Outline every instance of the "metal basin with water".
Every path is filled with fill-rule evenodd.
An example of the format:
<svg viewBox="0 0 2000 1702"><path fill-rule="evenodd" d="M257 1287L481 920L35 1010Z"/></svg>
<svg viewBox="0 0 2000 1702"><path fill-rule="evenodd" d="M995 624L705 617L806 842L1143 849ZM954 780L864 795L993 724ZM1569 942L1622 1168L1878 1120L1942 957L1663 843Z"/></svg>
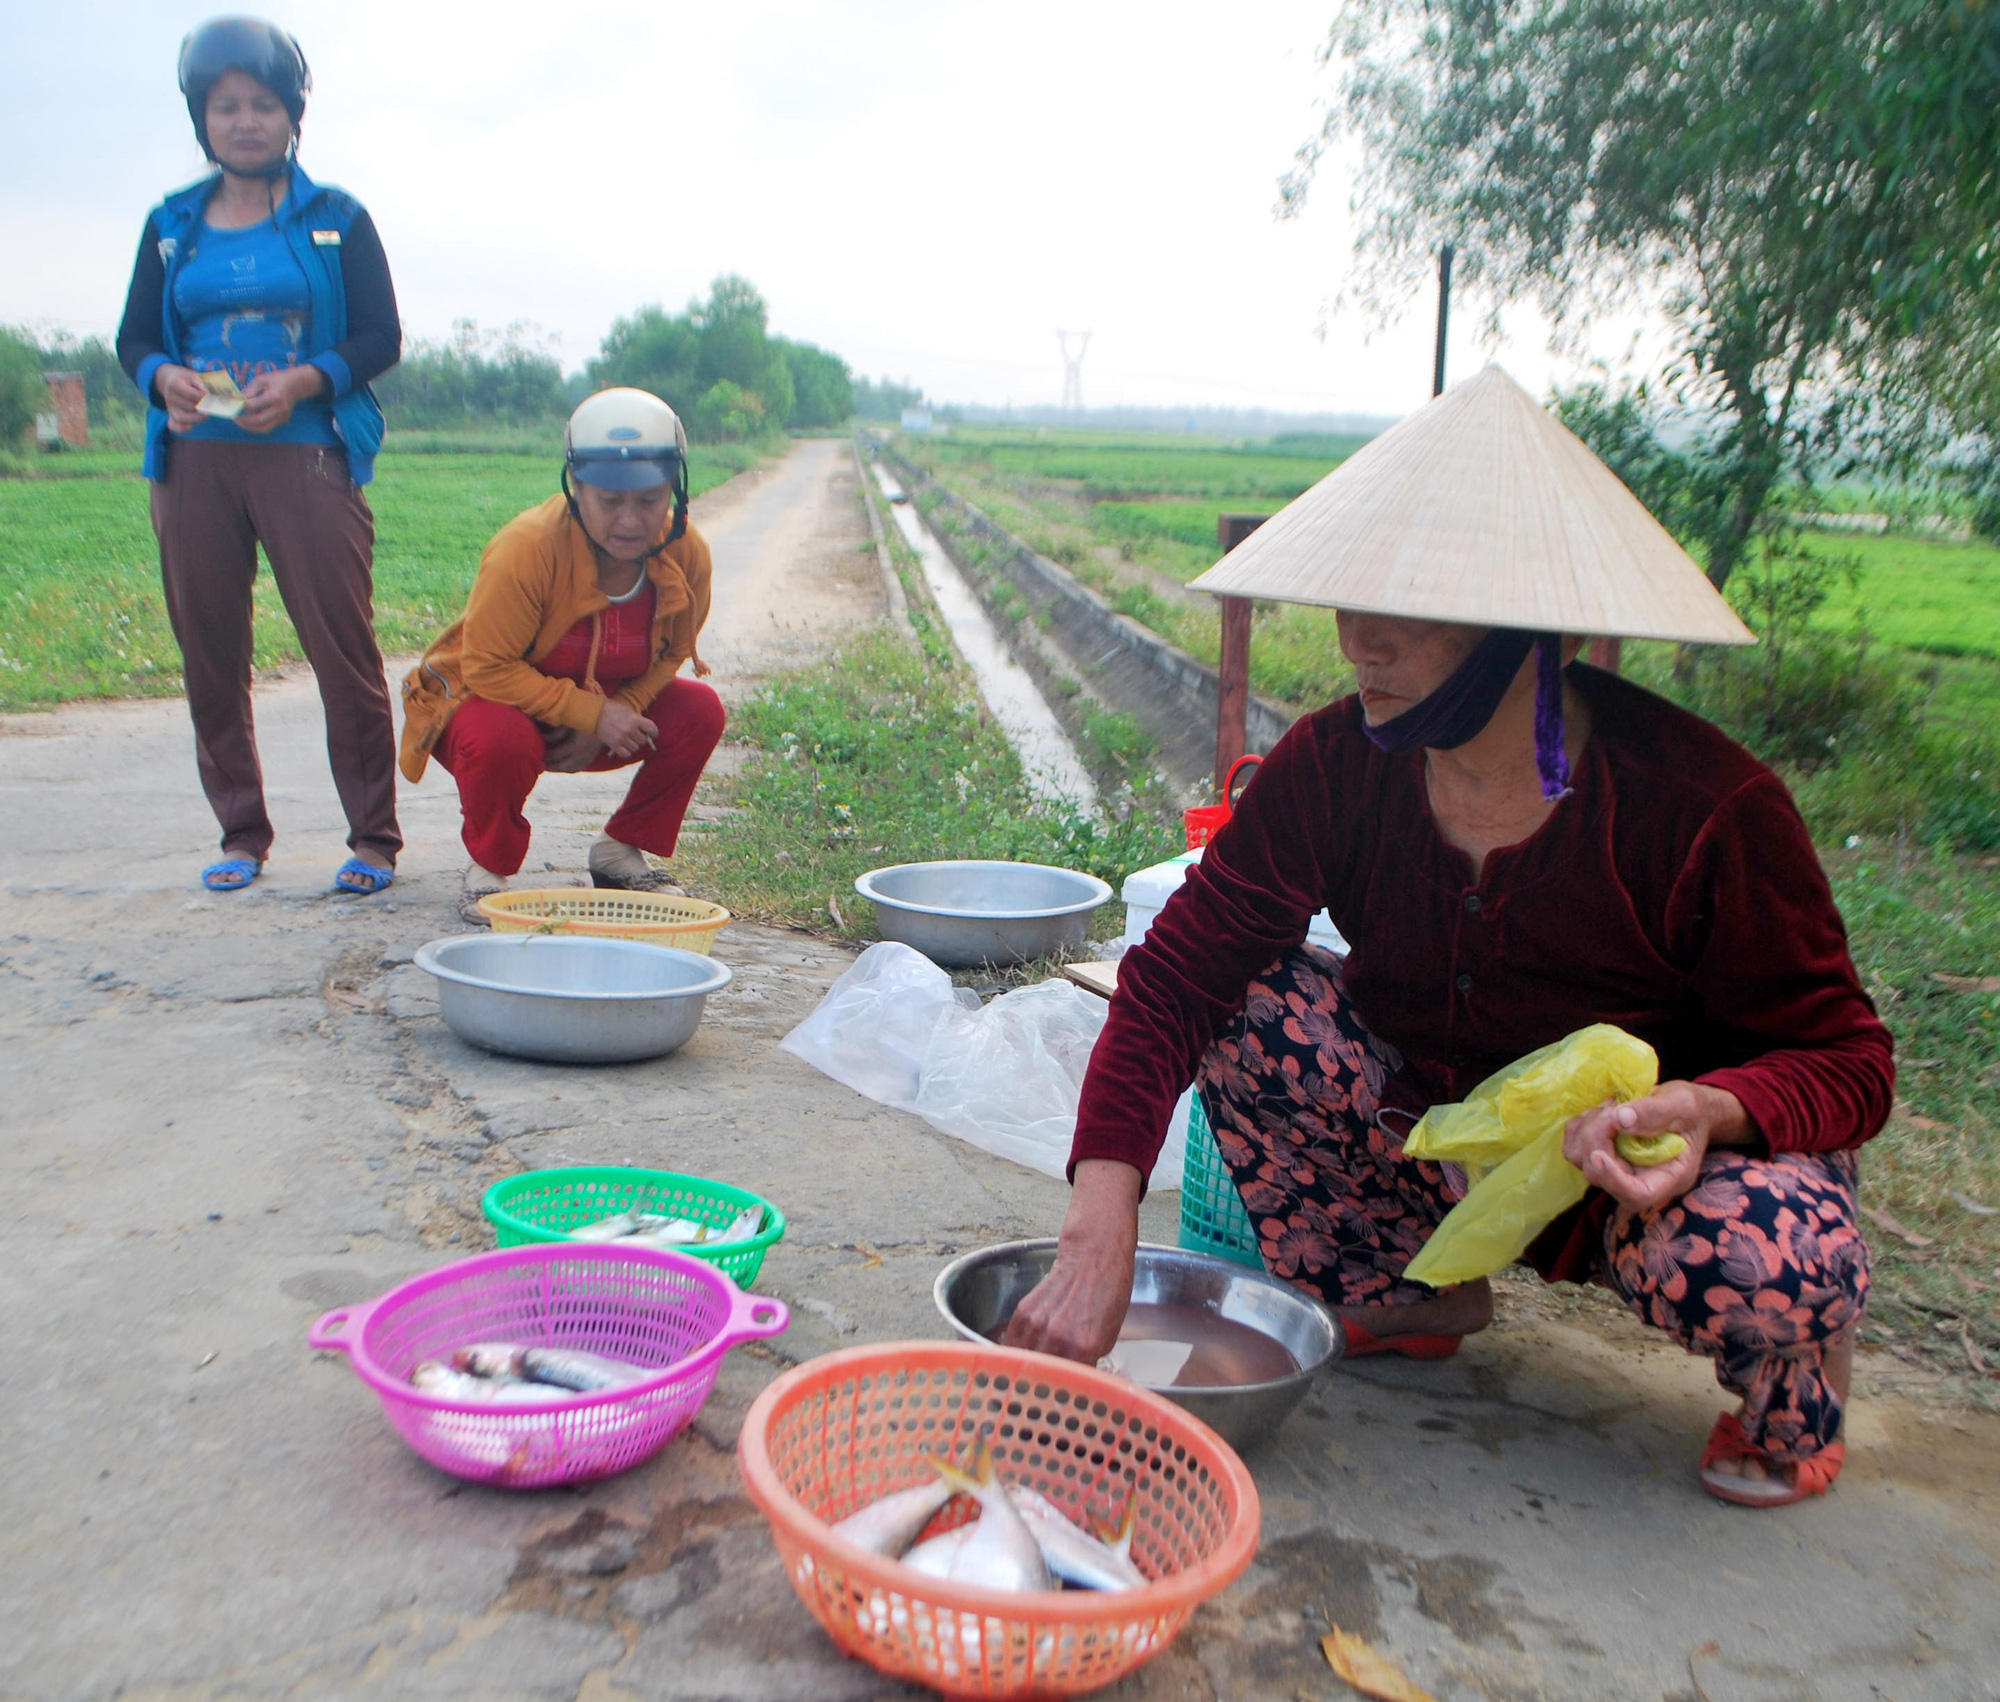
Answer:
<svg viewBox="0 0 2000 1702"><path fill-rule="evenodd" d="M1213 1387L1162 1387L1156 1391L1196 1415L1238 1449L1250 1448L1274 1433L1316 1380L1345 1350L1341 1322L1317 1301L1270 1275L1187 1249L1143 1244L1138 1247L1133 1296L1134 1302L1206 1307L1225 1319L1253 1328L1283 1345L1300 1365L1297 1374L1267 1382ZM1054 1263L1057 1243L1053 1238L1002 1243L960 1257L942 1270L934 1285L934 1302L946 1322L967 1341L992 1340Z"/></svg>
<svg viewBox="0 0 2000 1702"><path fill-rule="evenodd" d="M944 968L1014 964L1043 956L1063 946L1079 947L1085 940L1090 913L1112 898L1111 886L1093 876L1051 866L1003 861L953 860L892 866L867 872L855 881L855 890L876 905L878 928L884 938L908 944Z"/></svg>
<svg viewBox="0 0 2000 1702"><path fill-rule="evenodd" d="M710 956L633 941L572 936L480 934L436 940L419 949L414 962L437 978L441 1011L448 1025L465 1041L491 1051L555 1062L627 1062L664 1055L686 1043L699 1025L707 996L730 984L731 971Z"/></svg>

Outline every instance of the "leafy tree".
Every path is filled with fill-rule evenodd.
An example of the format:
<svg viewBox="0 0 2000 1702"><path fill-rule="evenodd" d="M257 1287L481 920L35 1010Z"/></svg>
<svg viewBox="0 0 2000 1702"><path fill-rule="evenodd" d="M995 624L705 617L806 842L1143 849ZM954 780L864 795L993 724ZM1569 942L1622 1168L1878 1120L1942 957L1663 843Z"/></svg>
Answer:
<svg viewBox="0 0 2000 1702"><path fill-rule="evenodd" d="M759 396L727 379L720 379L710 387L696 406L690 423L692 436L701 442L729 442L750 440L760 436L766 427L767 415Z"/></svg>
<svg viewBox="0 0 2000 1702"><path fill-rule="evenodd" d="M408 347L398 365L376 378L373 388L400 425L443 426L484 419L526 423L563 417L568 405L567 392L559 363L534 341L534 327L519 322L502 332L484 331L472 320L456 321L451 339L441 342L420 341Z"/></svg>
<svg viewBox="0 0 2000 1702"><path fill-rule="evenodd" d="M691 313L671 316L656 304L641 307L630 317L616 320L586 372L593 389L621 385L645 389L661 397L685 417L690 416L705 387L699 371L703 336Z"/></svg>
<svg viewBox="0 0 2000 1702"><path fill-rule="evenodd" d="M1900 452L1993 426L1993 387L1966 376L1992 367L2000 303L2000 7L1983 0L1351 0L1326 49L1340 82L1326 125L1283 188L1287 207L1300 206L1324 146L1345 133L1360 138L1368 166L1356 199L1369 293L1380 300L1446 240L1458 245L1460 276L1498 303L1529 296L1561 324L1618 301L1658 302L1675 328L1679 358L1668 379L1677 400L1719 421L1704 449L1722 483L1706 568L1723 585L1766 524L1778 485L1832 452L1868 443Z"/></svg>
<svg viewBox="0 0 2000 1702"><path fill-rule="evenodd" d="M885 378L875 382L864 378L853 384L854 412L857 417L866 420L890 423L899 422L903 409L917 406L923 399L923 390L906 382L899 385Z"/></svg>
<svg viewBox="0 0 2000 1702"><path fill-rule="evenodd" d="M704 389L725 380L758 397L766 419L780 423L789 418L794 399L791 371L782 349L767 334L768 307L757 289L740 275L728 274L715 279L707 302L690 308L690 318L701 334L697 372Z"/></svg>
<svg viewBox="0 0 2000 1702"><path fill-rule="evenodd" d="M41 355L33 341L17 331L0 327L0 453L19 446L22 438L34 425L36 415L47 406Z"/></svg>
<svg viewBox="0 0 2000 1702"><path fill-rule="evenodd" d="M808 429L840 426L854 414L854 395L850 371L845 362L828 351L807 343L775 340L788 363L795 397L787 424L794 429Z"/></svg>

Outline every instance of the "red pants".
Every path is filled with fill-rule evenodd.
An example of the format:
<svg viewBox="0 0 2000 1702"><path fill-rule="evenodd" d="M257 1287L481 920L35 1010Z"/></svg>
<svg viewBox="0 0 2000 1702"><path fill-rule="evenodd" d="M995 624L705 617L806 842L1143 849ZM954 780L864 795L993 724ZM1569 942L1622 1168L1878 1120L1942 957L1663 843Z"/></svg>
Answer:
<svg viewBox="0 0 2000 1702"><path fill-rule="evenodd" d="M522 808L545 771L543 727L519 709L474 698L465 702L453 716L431 754L457 781L463 813L462 839L476 864L496 874L513 875L524 864L532 833ZM688 804L706 763L720 739L726 716L715 690L691 678L676 677L644 712L659 728L657 747L640 758L619 759L605 752L588 769L593 773L639 764L625 799L604 829L611 838L663 857L672 855Z"/></svg>

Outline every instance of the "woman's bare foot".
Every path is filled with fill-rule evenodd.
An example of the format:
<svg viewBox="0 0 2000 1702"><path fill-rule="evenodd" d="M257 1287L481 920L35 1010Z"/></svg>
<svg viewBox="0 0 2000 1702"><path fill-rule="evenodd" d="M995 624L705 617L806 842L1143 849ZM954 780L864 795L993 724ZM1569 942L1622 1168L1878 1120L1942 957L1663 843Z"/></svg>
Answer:
<svg viewBox="0 0 2000 1702"><path fill-rule="evenodd" d="M1406 1335L1463 1336L1479 1332L1489 1326L1494 1308L1490 1283L1482 1278L1440 1292L1435 1298L1401 1305L1337 1306L1331 1309L1346 1323L1355 1324L1379 1340Z"/></svg>
<svg viewBox="0 0 2000 1702"><path fill-rule="evenodd" d="M1704 1475L1720 1478L1736 1478L1750 1484L1774 1482L1787 1488L1796 1484L1797 1466L1751 1458L1722 1458L1704 1467ZM1823 1368L1827 1382L1844 1406L1849 1398L1856 1332L1851 1328L1828 1342L1824 1351Z"/></svg>

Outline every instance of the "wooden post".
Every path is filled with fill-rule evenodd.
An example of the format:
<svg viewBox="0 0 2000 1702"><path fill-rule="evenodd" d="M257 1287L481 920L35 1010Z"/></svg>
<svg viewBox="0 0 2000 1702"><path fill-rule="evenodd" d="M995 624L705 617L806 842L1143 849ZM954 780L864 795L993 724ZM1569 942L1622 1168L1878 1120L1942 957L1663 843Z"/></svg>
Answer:
<svg viewBox="0 0 2000 1702"><path fill-rule="evenodd" d="M1250 599L1226 595L1218 597L1221 625L1218 672L1220 679L1215 752L1215 785L1220 795L1228 769L1246 751L1249 680L1249 651L1253 605ZM1268 516L1224 513L1218 518L1218 543L1225 556L1263 523Z"/></svg>
<svg viewBox="0 0 2000 1702"><path fill-rule="evenodd" d="M1588 644L1588 659L1591 665L1612 673L1620 672L1622 656L1622 639L1617 637L1593 637Z"/></svg>

